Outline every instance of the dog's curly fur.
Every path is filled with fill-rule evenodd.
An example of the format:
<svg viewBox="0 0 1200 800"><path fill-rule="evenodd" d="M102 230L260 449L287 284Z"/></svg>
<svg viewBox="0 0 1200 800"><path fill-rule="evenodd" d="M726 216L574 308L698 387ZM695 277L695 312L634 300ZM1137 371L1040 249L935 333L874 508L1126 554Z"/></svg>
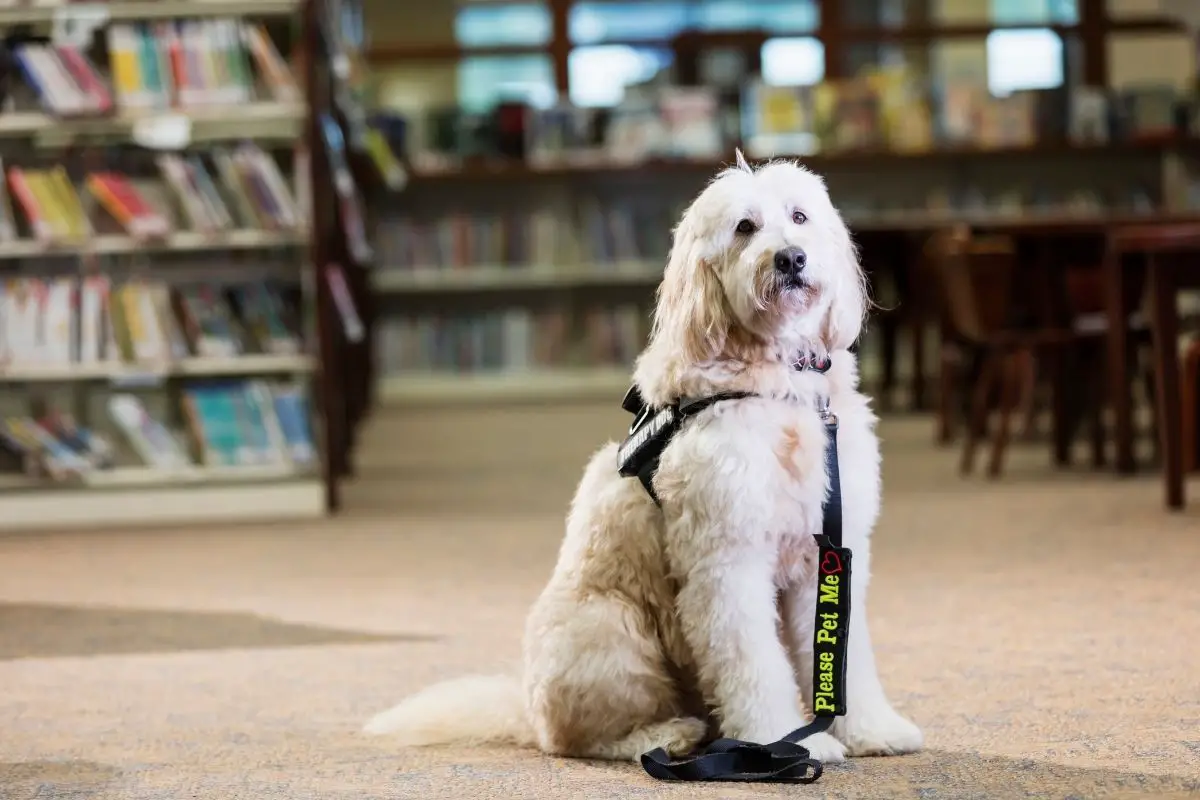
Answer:
<svg viewBox="0 0 1200 800"><path fill-rule="evenodd" d="M819 177L796 163L780 161L753 170L738 156L738 165L717 175L682 216L662 283L650 342L635 366L635 383L651 406L728 391L753 392L754 398L721 402L689 421L664 453L653 484L663 506L657 507L637 480L617 476L615 442L594 454L572 503L556 569L526 620L523 679L469 678L432 687L369 722L368 732L393 734L406 744L507 740L567 756L634 760L655 746L683 755L705 740L710 712L725 736L762 743L775 741L810 720L816 544L828 485L823 456L825 433L815 402L824 395L840 420L839 447L844 504L844 541L854 552L846 717L804 742L819 760L916 751L923 743L919 729L892 709L878 678L865 614L870 565L869 537L880 505L880 459L873 412L858 388L857 365L849 348L860 333L868 300L864 278L850 235ZM788 247L802 247L808 258L800 280L785 280L774 265L774 254ZM829 373L796 372L791 363L806 352L833 358Z"/></svg>

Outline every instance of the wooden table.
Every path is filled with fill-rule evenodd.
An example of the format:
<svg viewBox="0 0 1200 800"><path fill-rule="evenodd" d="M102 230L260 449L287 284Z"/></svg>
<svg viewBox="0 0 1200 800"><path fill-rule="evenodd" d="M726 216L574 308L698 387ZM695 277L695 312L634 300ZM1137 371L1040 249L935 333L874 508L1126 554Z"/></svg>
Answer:
<svg viewBox="0 0 1200 800"><path fill-rule="evenodd" d="M885 251L881 264L867 264L870 269L911 273L919 260L919 249L929 234L956 225L964 225L977 232L1011 236L1026 243L1033 252L1037 269L1053 268L1055 243L1068 243L1073 251L1081 241L1094 242L1096 257L1100 261L1108 231L1130 227L1173 225L1200 225L1200 215L1193 213L1165 215L1128 214L1070 214L1057 213L1014 216L991 214L940 216L921 214L886 219L876 218L848 222L853 231L872 242L874 252ZM1122 393L1126 403L1124 423L1119 398L1117 431L1118 469L1132 471L1132 429L1129 406L1129 388L1127 382ZM1066 411L1064 393L1056 391L1054 399L1054 461L1060 465L1068 463L1070 441L1065 422ZM924 383L921 329L914 331L913 352L914 373L911 393L916 411L922 409ZM901 304L912 303L914 294L926 290L912 274L896 275L897 286L902 287ZM890 370L885 374L884 393L889 393L895 382ZM1122 360L1114 380L1128 381L1128 374ZM1061 358L1052 368L1062 369ZM922 325L918 314L915 325Z"/></svg>
<svg viewBox="0 0 1200 800"><path fill-rule="evenodd" d="M1131 293L1127 291L1130 268L1137 263L1124 256L1143 255L1151 307L1151 321L1156 364L1158 424L1163 462L1166 507L1176 510L1185 505L1182 430L1182 403L1178 346L1179 326L1176 298L1181 255L1192 254L1197 260L1188 265L1200 276L1200 223L1165 223L1134 225L1116 229L1109 234L1104 264L1110 320L1108 335L1110 381L1115 418L1118 472L1134 472L1132 401L1127 355Z"/></svg>

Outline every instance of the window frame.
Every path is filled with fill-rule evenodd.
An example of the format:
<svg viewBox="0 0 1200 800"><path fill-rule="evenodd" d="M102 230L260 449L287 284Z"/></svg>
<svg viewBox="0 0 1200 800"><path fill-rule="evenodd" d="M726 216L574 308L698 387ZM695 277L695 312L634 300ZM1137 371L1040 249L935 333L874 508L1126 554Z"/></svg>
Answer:
<svg viewBox="0 0 1200 800"><path fill-rule="evenodd" d="M818 0L817 27L808 34L818 39L824 47L826 81L850 77L844 53L851 44L925 44L954 39L985 39L993 31L1037 28L1053 30L1065 42L1078 41L1083 84L1106 87L1109 83L1107 45L1111 34L1134 32L1145 33L1181 31L1182 24L1160 15L1113 18L1102 0L1077 0L1078 21L1070 24L1041 24L1034 22L1019 24L912 24L890 27L882 23L856 25L844 20L844 0ZM569 13L576 0L545 0L551 12L552 36L545 46L464 47L456 44L390 47L377 45L368 49L368 61L375 65L409 61L456 60L468 55L548 54L552 58L559 97L570 97L569 58L574 45L569 38ZM699 54L708 47L743 48L750 68L760 69L760 50L766 39L792 35L776 31L748 30L717 31L690 30L668 40L606 41L602 44L624 44L636 47L671 47L675 52L675 70L681 83L696 82ZM1064 47L1064 59L1071 46Z"/></svg>

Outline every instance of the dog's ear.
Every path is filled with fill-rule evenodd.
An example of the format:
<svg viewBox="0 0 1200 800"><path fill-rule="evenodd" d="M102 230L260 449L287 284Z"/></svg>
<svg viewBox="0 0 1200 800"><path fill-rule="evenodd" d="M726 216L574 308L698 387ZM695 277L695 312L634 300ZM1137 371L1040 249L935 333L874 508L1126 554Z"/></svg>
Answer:
<svg viewBox="0 0 1200 800"><path fill-rule="evenodd" d="M835 210L829 233L834 244L837 263L836 278L833 282L830 303L822 333L825 345L829 352L848 349L861 334L868 303L866 276L859 261L858 252L847 228Z"/></svg>
<svg viewBox="0 0 1200 800"><path fill-rule="evenodd" d="M753 173L752 169L746 160L740 148L735 148L735 164L736 168L748 173Z"/></svg>
<svg viewBox="0 0 1200 800"><path fill-rule="evenodd" d="M653 343L664 348L664 352L680 356L688 363L700 363L715 357L723 346L729 329L724 292L718 275L704 257L701 237L696 235L690 215L685 215L675 232L672 250L658 293L652 337Z"/></svg>

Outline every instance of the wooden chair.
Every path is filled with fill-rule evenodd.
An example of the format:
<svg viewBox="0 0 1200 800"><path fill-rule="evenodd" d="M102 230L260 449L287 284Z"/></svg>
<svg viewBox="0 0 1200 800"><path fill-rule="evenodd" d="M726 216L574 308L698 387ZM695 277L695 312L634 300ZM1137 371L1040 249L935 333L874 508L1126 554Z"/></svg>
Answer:
<svg viewBox="0 0 1200 800"><path fill-rule="evenodd" d="M967 377L969 406L960 470L965 475L973 470L977 446L992 427L992 444L987 474L994 478L1001 473L1006 450L1011 437L1012 417L1032 391L1039 351L1076 342L1079 336L1071 330L1042 327L1025 328L1014 325L1014 293L1017 268L1015 244L1009 237L972 237L965 228L956 228L939 233L926 249L928 260L934 267L941 291L943 344L939 435L952 435L955 399L954 383ZM970 361L978 362L978 373L968 378ZM996 425L988 425L993 404L997 414Z"/></svg>

